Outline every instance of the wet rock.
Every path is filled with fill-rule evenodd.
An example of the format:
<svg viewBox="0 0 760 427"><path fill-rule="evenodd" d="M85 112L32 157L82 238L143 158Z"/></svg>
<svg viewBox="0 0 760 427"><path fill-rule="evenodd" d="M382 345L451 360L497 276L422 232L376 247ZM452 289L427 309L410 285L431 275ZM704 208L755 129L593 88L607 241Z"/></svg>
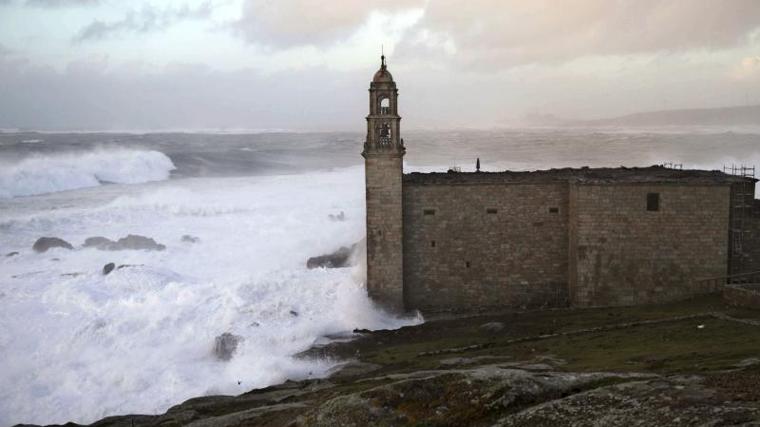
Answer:
<svg viewBox="0 0 760 427"><path fill-rule="evenodd" d="M105 265L104 266L102 270L103 275L107 275L116 268L115 264L111 262L112 263L108 263Z"/></svg>
<svg viewBox="0 0 760 427"><path fill-rule="evenodd" d="M199 238L194 236L188 235L184 235L181 237L181 241L187 243L197 243L201 240Z"/></svg>
<svg viewBox="0 0 760 427"><path fill-rule="evenodd" d="M83 244L84 248L93 247L99 249L107 249L111 245L115 243L115 242L107 238L100 236L91 237L87 238Z"/></svg>
<svg viewBox="0 0 760 427"><path fill-rule="evenodd" d="M157 243L154 239L139 235L131 235L131 234L116 241L115 246L117 248L110 250L156 250L160 251L166 249L165 245Z"/></svg>
<svg viewBox="0 0 760 427"><path fill-rule="evenodd" d="M293 310L290 310L290 315L294 317L298 317L299 313Z"/></svg>
<svg viewBox="0 0 760 427"><path fill-rule="evenodd" d="M165 245L158 243L153 239L145 236L130 234L115 241L99 236L87 238L82 247L93 247L100 250L118 251L119 250L155 250L160 251L166 249Z"/></svg>
<svg viewBox="0 0 760 427"><path fill-rule="evenodd" d="M225 361L230 360L234 354L240 341L242 341L242 337L226 332L216 337L215 342L214 353L218 359Z"/></svg>
<svg viewBox="0 0 760 427"><path fill-rule="evenodd" d="M20 254L18 253L20 252L14 251L12 252L10 252L5 255L5 257L12 257Z"/></svg>
<svg viewBox="0 0 760 427"><path fill-rule="evenodd" d="M340 268L353 266L360 262L362 257L366 252L366 239L363 239L349 247L341 247L336 251L330 254L323 255L309 258L307 261L307 268L311 269L316 268Z"/></svg>
<svg viewBox="0 0 760 427"><path fill-rule="evenodd" d="M320 267L329 268L341 268L350 266L349 261L351 254L351 249L346 247L342 247L331 254L323 255L309 258L307 261L307 268L312 269Z"/></svg>
<svg viewBox="0 0 760 427"><path fill-rule="evenodd" d="M52 248L59 247L67 249L73 249L73 246L65 240L55 237L40 237L33 245L33 251L40 253L45 252Z"/></svg>

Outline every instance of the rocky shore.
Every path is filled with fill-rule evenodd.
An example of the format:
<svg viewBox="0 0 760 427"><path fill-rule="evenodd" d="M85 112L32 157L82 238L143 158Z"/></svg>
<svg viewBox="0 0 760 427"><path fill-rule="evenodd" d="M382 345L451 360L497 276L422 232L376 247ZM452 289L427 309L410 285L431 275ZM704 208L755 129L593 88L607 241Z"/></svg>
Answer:
<svg viewBox="0 0 760 427"><path fill-rule="evenodd" d="M760 416L760 313L727 306L716 296L660 306L485 314L474 316L439 315L424 324L393 331L354 331L354 339L313 348L298 357L343 360L330 378L293 381L235 396L207 396L188 400L159 415L129 415L108 417L91 425L96 426L358 426L626 426L759 425Z"/></svg>

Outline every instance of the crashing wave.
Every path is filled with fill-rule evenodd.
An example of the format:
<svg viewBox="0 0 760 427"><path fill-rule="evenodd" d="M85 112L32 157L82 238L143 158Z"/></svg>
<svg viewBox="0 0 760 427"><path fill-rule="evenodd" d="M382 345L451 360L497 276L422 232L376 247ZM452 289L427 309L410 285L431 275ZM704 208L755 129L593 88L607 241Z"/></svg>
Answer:
<svg viewBox="0 0 760 427"><path fill-rule="evenodd" d="M102 149L88 152L54 154L50 155L38 155L26 158L13 165L4 165L0 170L0 198L9 198L42 194L97 186L104 183L135 184L168 179L171 171L176 169L171 159L161 152L144 150L106 150Z"/></svg>

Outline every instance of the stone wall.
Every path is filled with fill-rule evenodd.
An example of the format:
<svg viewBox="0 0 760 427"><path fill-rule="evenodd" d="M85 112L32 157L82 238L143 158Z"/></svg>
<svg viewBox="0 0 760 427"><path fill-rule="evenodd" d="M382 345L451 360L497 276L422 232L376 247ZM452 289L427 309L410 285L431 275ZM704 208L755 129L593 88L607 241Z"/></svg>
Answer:
<svg viewBox="0 0 760 427"><path fill-rule="evenodd" d="M732 285L726 286L723 290L723 299L729 304L735 306L760 310L760 285L756 284L752 285Z"/></svg>
<svg viewBox="0 0 760 427"><path fill-rule="evenodd" d="M398 154L367 154L365 162L367 228L367 286L369 296L386 307L396 310L403 310L403 277L402 204L402 157Z"/></svg>
<svg viewBox="0 0 760 427"><path fill-rule="evenodd" d="M669 301L706 291L696 284L698 278L726 276L728 265L728 243L730 187L726 185L702 186L665 184L589 185L577 184L571 186L569 205L571 209L569 286L572 303L579 306L624 305ZM648 193L659 193L659 211L647 210Z"/></svg>
<svg viewBox="0 0 760 427"><path fill-rule="evenodd" d="M567 183L482 185L432 185L405 182L403 191L404 243L404 289L407 308L463 310L495 306L522 307L555 306L567 304L568 208Z"/></svg>
<svg viewBox="0 0 760 427"><path fill-rule="evenodd" d="M756 272L760 271L760 200L754 200L753 208L747 218L746 222L747 228L743 245L744 258L739 273Z"/></svg>

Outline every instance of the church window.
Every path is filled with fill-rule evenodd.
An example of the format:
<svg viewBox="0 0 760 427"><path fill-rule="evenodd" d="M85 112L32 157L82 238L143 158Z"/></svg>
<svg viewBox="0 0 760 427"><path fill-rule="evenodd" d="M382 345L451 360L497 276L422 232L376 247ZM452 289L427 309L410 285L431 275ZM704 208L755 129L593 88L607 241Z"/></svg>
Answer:
<svg viewBox="0 0 760 427"><path fill-rule="evenodd" d="M647 211L659 211L660 198L660 194L658 193L648 193L647 196Z"/></svg>
<svg viewBox="0 0 760 427"><path fill-rule="evenodd" d="M391 125L388 123L384 123L377 127L378 137L378 142L382 145L387 145L391 143L392 131Z"/></svg>
<svg viewBox="0 0 760 427"><path fill-rule="evenodd" d="M385 98L381 98L380 103L379 114L384 115L386 115L391 114L390 103L390 99L386 97Z"/></svg>

